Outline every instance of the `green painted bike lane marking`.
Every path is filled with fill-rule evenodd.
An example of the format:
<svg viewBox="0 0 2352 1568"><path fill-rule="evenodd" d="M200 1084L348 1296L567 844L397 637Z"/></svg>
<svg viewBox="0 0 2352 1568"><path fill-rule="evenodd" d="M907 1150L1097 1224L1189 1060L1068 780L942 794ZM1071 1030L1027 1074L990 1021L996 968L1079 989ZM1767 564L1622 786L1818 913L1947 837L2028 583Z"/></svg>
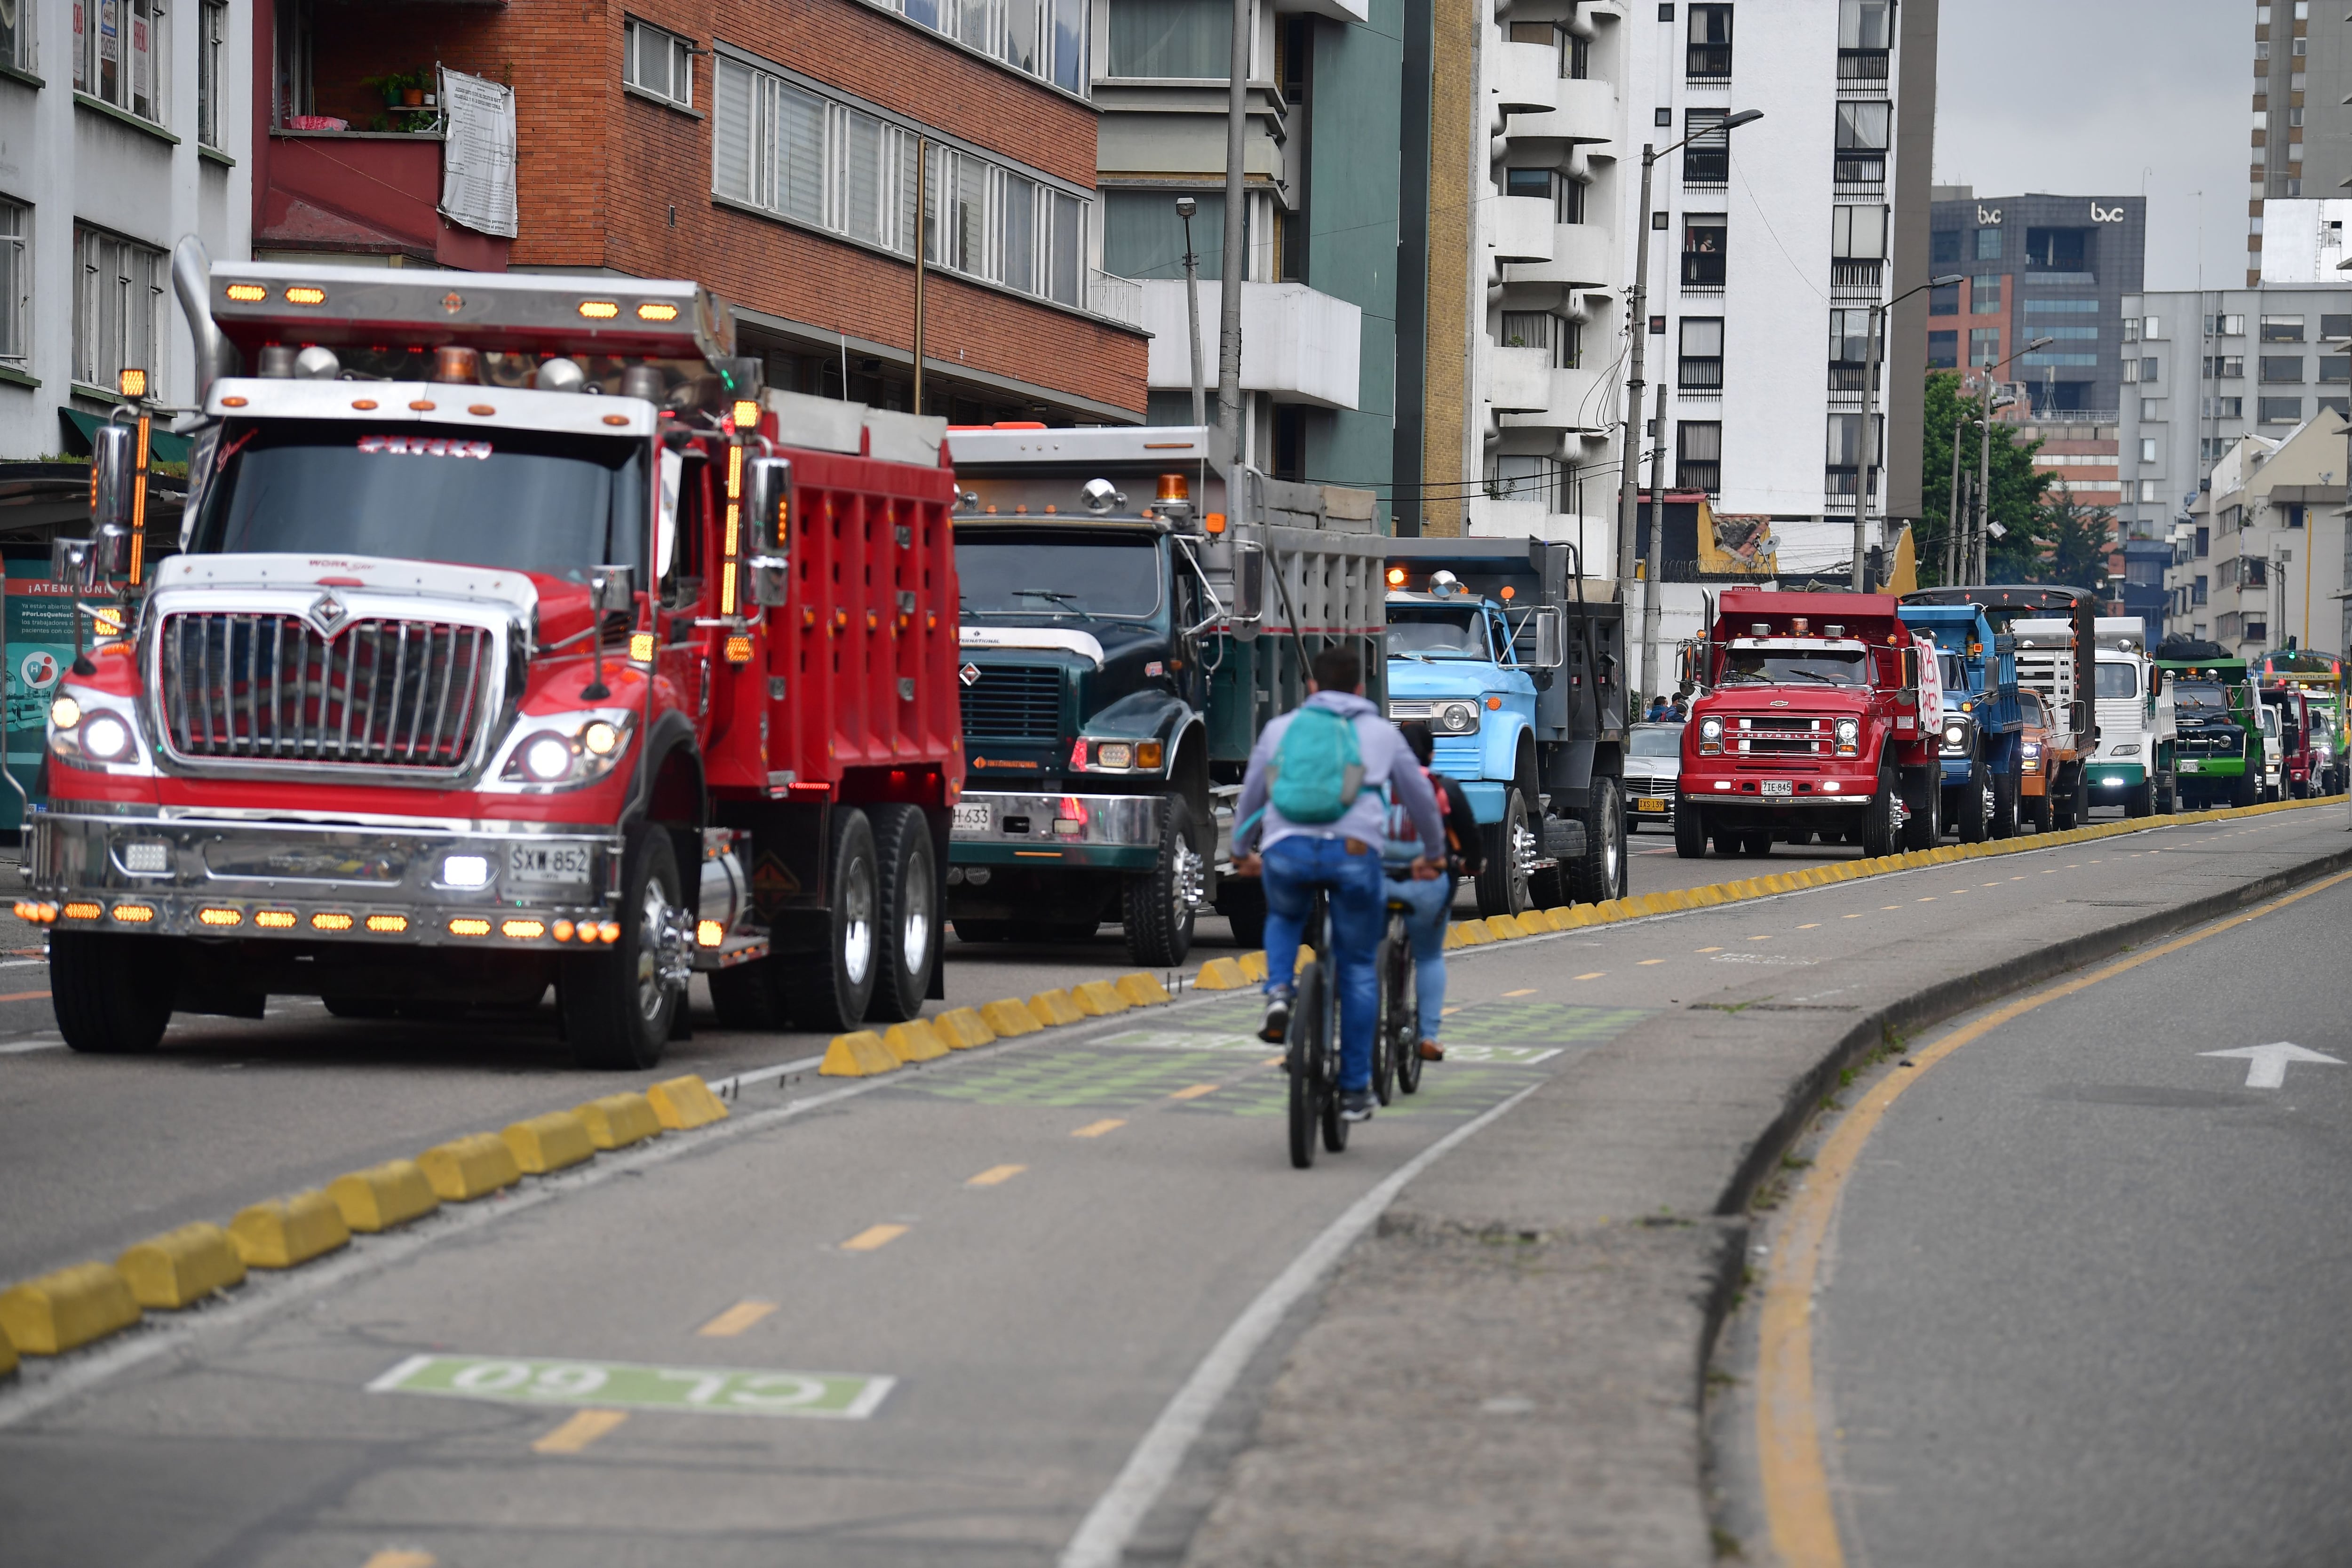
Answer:
<svg viewBox="0 0 2352 1568"><path fill-rule="evenodd" d="M436 1395L539 1405L583 1405L775 1417L863 1419L871 1415L896 1384L895 1377L877 1375L652 1365L533 1358L419 1354L404 1360L366 1385L368 1391Z"/></svg>

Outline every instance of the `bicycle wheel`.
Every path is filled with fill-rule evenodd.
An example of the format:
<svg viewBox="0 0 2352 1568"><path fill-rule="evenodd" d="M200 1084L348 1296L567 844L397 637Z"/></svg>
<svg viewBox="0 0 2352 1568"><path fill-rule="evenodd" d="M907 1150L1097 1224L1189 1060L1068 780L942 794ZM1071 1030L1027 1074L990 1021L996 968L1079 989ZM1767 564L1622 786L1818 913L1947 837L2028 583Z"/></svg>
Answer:
<svg viewBox="0 0 2352 1568"><path fill-rule="evenodd" d="M1320 1100L1321 1133L1324 1149L1335 1154L1345 1151L1350 1124L1341 1117L1339 1006L1337 984L1326 984L1321 989L1317 1012L1318 1031L1321 1037L1319 1055L1321 1065Z"/></svg>
<svg viewBox="0 0 2352 1568"><path fill-rule="evenodd" d="M1392 1010L1395 1025L1392 1038L1399 1086L1405 1094L1416 1093L1420 1086L1423 1064L1419 1053L1421 1034L1417 986L1417 968L1409 940L1401 941L1392 973L1385 976L1384 991L1391 999L1388 1005Z"/></svg>
<svg viewBox="0 0 2352 1568"><path fill-rule="evenodd" d="M1289 1078L1287 1126L1290 1158L1295 1169L1311 1168L1316 1156L1317 1121L1323 1096L1321 1081L1320 999L1323 989L1321 964L1310 962L1298 971L1287 1039L1286 1069Z"/></svg>
<svg viewBox="0 0 2352 1568"><path fill-rule="evenodd" d="M1391 1008L1393 956L1400 934L1397 922L1392 916L1388 934L1376 952L1376 973L1380 979L1379 1007L1373 1039L1372 1082L1377 1102L1384 1107L1391 1103L1400 1059L1397 1051Z"/></svg>

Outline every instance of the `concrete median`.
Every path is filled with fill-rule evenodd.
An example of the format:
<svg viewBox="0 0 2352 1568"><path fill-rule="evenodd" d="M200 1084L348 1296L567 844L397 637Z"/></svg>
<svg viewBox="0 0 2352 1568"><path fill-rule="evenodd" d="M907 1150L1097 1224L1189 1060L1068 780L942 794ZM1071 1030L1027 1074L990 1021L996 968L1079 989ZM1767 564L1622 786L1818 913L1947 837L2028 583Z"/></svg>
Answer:
<svg viewBox="0 0 2352 1568"><path fill-rule="evenodd" d="M150 1310L181 1310L217 1292L241 1284L247 1277L247 1267L229 1234L215 1225L198 1221L127 1247L115 1265L141 1308Z"/></svg>
<svg viewBox="0 0 2352 1568"><path fill-rule="evenodd" d="M142 1312L128 1283L116 1268L101 1263L89 1262L68 1267L0 1291L0 1334L20 1353L47 1356L61 1354L138 1323Z"/></svg>
<svg viewBox="0 0 2352 1568"><path fill-rule="evenodd" d="M270 1269L291 1268L349 1245L352 1234L334 1201L325 1192L312 1190L250 1205L234 1218L228 1229L243 1262L249 1268Z"/></svg>

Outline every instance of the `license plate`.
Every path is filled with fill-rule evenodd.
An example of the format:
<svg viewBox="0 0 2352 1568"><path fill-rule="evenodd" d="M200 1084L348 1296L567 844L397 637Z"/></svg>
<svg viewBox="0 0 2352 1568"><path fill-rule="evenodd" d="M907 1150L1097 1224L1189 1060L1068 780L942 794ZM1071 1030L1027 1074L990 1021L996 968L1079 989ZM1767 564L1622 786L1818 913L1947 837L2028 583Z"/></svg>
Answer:
<svg viewBox="0 0 2352 1568"><path fill-rule="evenodd" d="M508 852L507 875L509 884L528 884L545 887L584 888L590 876L591 850L584 845L538 846L534 845L511 845Z"/></svg>
<svg viewBox="0 0 2352 1568"><path fill-rule="evenodd" d="M1765 795L1788 796L1793 795L1793 782L1786 780L1767 780L1761 782L1761 794Z"/></svg>
<svg viewBox="0 0 2352 1568"><path fill-rule="evenodd" d="M971 832L985 833L991 831L993 825L992 805L986 802L959 803L953 808L952 830L958 832Z"/></svg>
<svg viewBox="0 0 2352 1568"><path fill-rule="evenodd" d="M1667 801L1659 797L1639 797L1636 801L1636 810L1644 813L1664 813L1667 808Z"/></svg>
<svg viewBox="0 0 2352 1568"><path fill-rule="evenodd" d="M2200 770L2200 763L2193 761L2183 761L2179 764L2180 772L2196 772Z"/></svg>

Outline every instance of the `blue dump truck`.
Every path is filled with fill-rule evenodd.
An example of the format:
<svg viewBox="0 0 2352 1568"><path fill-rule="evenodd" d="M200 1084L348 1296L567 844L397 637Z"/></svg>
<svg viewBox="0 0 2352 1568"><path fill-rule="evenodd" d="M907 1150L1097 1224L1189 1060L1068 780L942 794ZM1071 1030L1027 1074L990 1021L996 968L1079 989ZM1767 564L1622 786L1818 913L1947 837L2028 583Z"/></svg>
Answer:
<svg viewBox="0 0 2352 1568"><path fill-rule="evenodd" d="M1481 913L1493 914L1623 896L1627 889L1623 755L1627 726L1622 608L1612 582L1581 578L1571 546L1530 538L1387 540L1388 710L1392 720L1424 720L1434 734L1436 769L1461 782L1484 835L1486 869L1475 884Z"/></svg>
<svg viewBox="0 0 2352 1568"><path fill-rule="evenodd" d="M2023 714L2019 697L2014 638L1995 633L1981 606L1971 604L1927 605L1906 603L1898 612L1904 623L1936 644L1943 689L1941 752L1940 831L1956 833L1964 844L2014 836L2018 828L2021 782Z"/></svg>

